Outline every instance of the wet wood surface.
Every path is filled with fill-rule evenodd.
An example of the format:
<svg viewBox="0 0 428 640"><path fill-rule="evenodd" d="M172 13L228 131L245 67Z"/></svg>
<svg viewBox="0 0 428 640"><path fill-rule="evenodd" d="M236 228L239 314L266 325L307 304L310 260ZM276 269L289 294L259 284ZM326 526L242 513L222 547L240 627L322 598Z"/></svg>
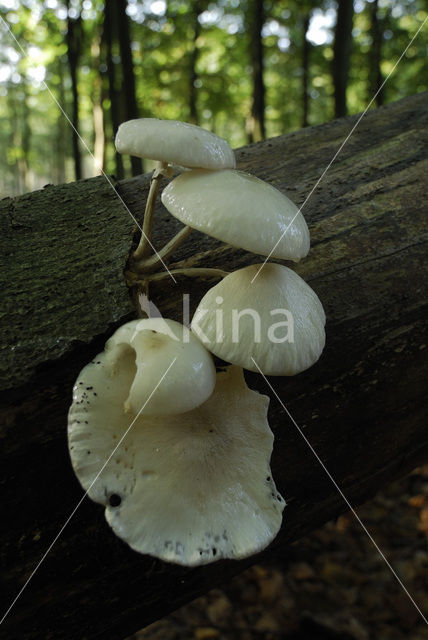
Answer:
<svg viewBox="0 0 428 640"><path fill-rule="evenodd" d="M321 460L353 506L362 503L393 478L403 474L427 458L426 399L427 354L426 181L428 171L426 94L420 94L366 114L302 209L311 230L311 252L294 268L320 296L327 314L327 345L317 365L293 378L270 378L270 382L314 451L309 446L260 375L247 374L248 385L271 397L269 420L276 437L271 467L278 488L287 500L282 530L271 547L260 555L241 562L224 561L196 569L186 569L136 554L110 532L101 506L84 499L0 628L0 638L123 638L234 575L255 561L263 560L349 508L321 465ZM83 493L68 460L66 421L73 382L82 367L101 350L106 339L122 323L136 316L123 274L135 235L135 222L104 177L59 186L48 186L40 191L0 201L1 291L0 321L2 340L0 380L2 518L0 528L3 614L28 579L81 498ZM301 206L358 119L353 116L236 150L238 166L281 189ZM256 256L227 246L194 231L179 250L171 266L210 266L230 270L261 261ZM183 320L183 294L188 294L190 314L205 291L216 282L180 279L151 286L152 299L166 317ZM114 184L132 214L141 221L150 177L146 175ZM158 248L181 226L158 206L156 240Z"/></svg>

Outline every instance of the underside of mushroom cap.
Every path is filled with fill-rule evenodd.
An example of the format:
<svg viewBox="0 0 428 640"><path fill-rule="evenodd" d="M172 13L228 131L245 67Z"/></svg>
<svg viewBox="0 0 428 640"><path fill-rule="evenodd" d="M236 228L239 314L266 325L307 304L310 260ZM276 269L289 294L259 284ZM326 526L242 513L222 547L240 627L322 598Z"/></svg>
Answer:
<svg viewBox="0 0 428 640"><path fill-rule="evenodd" d="M231 245L262 255L268 255L272 252L272 257L298 261L308 253L310 244L309 232L305 219L294 203L277 189L262 180L243 172L234 170L225 170L216 172L193 170L182 174L170 182L162 193L162 202L171 214L185 224Z"/></svg>
<svg viewBox="0 0 428 640"><path fill-rule="evenodd" d="M161 120L154 118L142 118L125 122L120 125L116 135L115 143L117 152L192 168L196 167L214 170L235 167L235 157L233 151L225 140L202 128L191 124L173 120Z"/></svg>
<svg viewBox="0 0 428 640"><path fill-rule="evenodd" d="M325 314L319 298L307 283L291 269L275 263L267 263L263 265L252 265L231 273L207 292L198 305L191 323L192 330L212 353L226 361L258 373L260 369L265 375L295 375L312 366L319 359L325 344Z"/></svg>
<svg viewBox="0 0 428 640"><path fill-rule="evenodd" d="M273 439L267 420L268 398L248 389L241 368L231 367L218 374L215 391L203 405L185 414L162 418L139 416L98 478L97 474L129 427L130 421L120 409L120 402L109 400L94 402L89 419L78 399L83 397L77 390L69 418L69 446L73 467L83 487L92 499L106 505L106 517L116 534L137 551L184 565L200 565L222 558L242 558L260 551L272 541L280 528L284 501L275 488L269 465ZM124 372L122 403L129 380ZM92 386L91 370L84 385Z"/></svg>

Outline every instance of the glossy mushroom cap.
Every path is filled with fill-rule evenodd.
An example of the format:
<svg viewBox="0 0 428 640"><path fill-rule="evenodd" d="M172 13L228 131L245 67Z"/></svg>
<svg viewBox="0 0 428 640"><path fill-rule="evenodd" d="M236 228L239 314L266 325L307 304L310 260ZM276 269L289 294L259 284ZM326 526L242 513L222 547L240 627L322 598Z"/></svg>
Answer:
<svg viewBox="0 0 428 640"><path fill-rule="evenodd" d="M122 154L128 154L136 156L192 168L196 167L214 170L235 167L235 156L228 143L216 135L200 127L179 121L150 118L142 118L125 122L120 125L116 135L115 143L117 151Z"/></svg>
<svg viewBox="0 0 428 640"><path fill-rule="evenodd" d="M273 186L249 174L234 170L212 171L193 170L182 174L169 183L162 193L162 202L171 214L187 225L222 241L254 253L268 256L272 250L272 257L297 261L308 253L310 245L309 231L305 219L293 202Z"/></svg>
<svg viewBox="0 0 428 640"><path fill-rule="evenodd" d="M90 413L85 414L79 400L84 398L78 387L69 416L69 446L72 463L79 481L92 499L106 506L106 518L116 534L137 551L159 557L164 560L190 566L204 564L223 558L240 559L260 551L272 541L280 528L284 501L275 488L269 465L274 437L266 420L269 398L247 388L241 368L229 367L227 371L218 374L214 393L203 405L185 414L163 417L139 416L98 478L98 473L130 425L130 420L121 410L131 378L123 371L120 397L93 398ZM90 375L84 382L94 383Z"/></svg>
<svg viewBox="0 0 428 640"><path fill-rule="evenodd" d="M266 263L259 273L260 265L253 265L233 272L206 293L196 309L191 326L192 330L212 353L226 361L256 372L260 370L267 375L295 375L308 368L318 360L325 345L325 314L319 298L307 283L291 269L275 263Z"/></svg>
<svg viewBox="0 0 428 640"><path fill-rule="evenodd" d="M74 396L79 397L81 403L90 412L95 392L99 398L114 398L122 397L123 385L126 379L126 395L120 408L128 417L141 413L147 415L167 415L189 411L205 401L213 391L215 384L215 369L211 355L195 336L180 323L160 318L154 318L133 321L121 326L106 344L105 351L99 355L81 371L74 387Z"/></svg>

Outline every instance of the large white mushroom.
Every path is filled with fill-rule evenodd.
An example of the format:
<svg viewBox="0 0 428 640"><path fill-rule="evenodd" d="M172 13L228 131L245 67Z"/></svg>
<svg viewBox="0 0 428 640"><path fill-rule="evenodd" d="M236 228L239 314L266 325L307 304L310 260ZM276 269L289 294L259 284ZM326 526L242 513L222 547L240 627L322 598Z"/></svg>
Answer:
<svg viewBox="0 0 428 640"><path fill-rule="evenodd" d="M263 265L252 265L231 273L207 292L198 305L191 323L192 330L212 353L226 361L250 370L271 375L295 375L308 368L318 360L325 345L325 314L319 298L307 283L291 269L275 263L267 263Z"/></svg>
<svg viewBox="0 0 428 640"><path fill-rule="evenodd" d="M81 371L74 387L74 406L80 405L83 412L89 411L96 398L108 399L112 401L122 397L125 384L126 396L118 409L123 412L126 419L140 413L147 415L167 415L188 411L203 403L211 394L214 388L216 376L212 356L194 335L185 327L177 322L160 318L153 318L132 321L119 328L106 344L105 350ZM162 380L163 375L174 360L174 364Z"/></svg>
<svg viewBox="0 0 428 640"><path fill-rule="evenodd" d="M141 118L125 122L120 125L116 134L115 143L117 151L122 154L128 154L140 157L192 168L198 167L212 170L235 167L235 156L228 143L218 136L198 126L174 120L162 120L154 118Z"/></svg>
<svg viewBox="0 0 428 640"><path fill-rule="evenodd" d="M205 564L221 558L242 558L260 551L272 541L280 528L284 503L273 482L269 464L273 441L273 435L267 422L268 398L247 388L241 368L231 367L218 374L215 390L208 400L197 408L184 414L162 417L139 416L129 430L130 418L122 411L133 377L125 369L118 372L120 380L114 395L108 392L93 396L89 391L95 384L95 369L88 370L82 385L77 385L74 392L74 401L69 414L69 446L73 467L83 487L92 499L106 506L106 518L116 534L137 551L184 565ZM105 358L98 366L106 368Z"/></svg>
<svg viewBox="0 0 428 640"><path fill-rule="evenodd" d="M249 174L234 170L211 171L193 170L182 174L169 183L162 193L162 202L171 214L187 225L232 245L262 255L271 255L278 258L298 261L308 253L310 244L309 230L302 214L290 199L271 185Z"/></svg>

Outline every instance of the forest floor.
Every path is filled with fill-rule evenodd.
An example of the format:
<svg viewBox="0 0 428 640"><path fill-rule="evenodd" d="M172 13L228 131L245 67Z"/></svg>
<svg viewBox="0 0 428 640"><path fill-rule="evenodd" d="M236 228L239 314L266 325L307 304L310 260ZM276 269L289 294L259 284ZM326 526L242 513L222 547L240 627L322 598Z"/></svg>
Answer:
<svg viewBox="0 0 428 640"><path fill-rule="evenodd" d="M254 566L234 578L220 589L215 589L134 635L129 640L326 640L428 640L428 627L375 548L353 514L346 514L290 546L283 558L276 556L267 564ZM428 465L414 471L411 475L392 484L370 501L356 510L359 516L424 614L428 613Z"/></svg>

